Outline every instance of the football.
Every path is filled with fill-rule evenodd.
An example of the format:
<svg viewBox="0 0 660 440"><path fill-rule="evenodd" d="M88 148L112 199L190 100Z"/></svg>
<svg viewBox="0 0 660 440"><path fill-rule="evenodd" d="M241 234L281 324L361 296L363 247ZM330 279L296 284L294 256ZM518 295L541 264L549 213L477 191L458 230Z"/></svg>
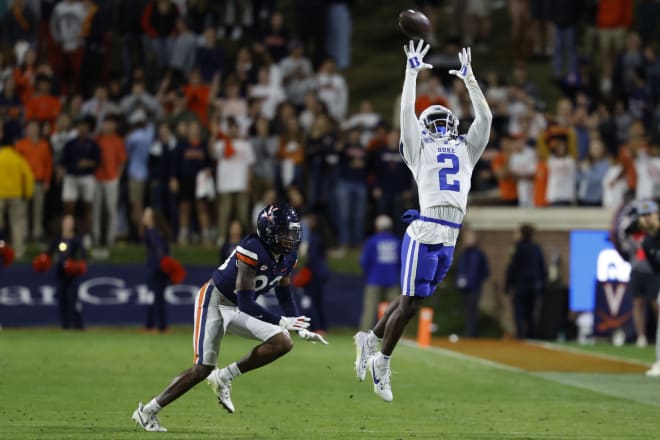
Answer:
<svg viewBox="0 0 660 440"><path fill-rule="evenodd" d="M431 28L429 19L421 12L411 9L402 11L399 15L398 24L403 33L410 38L415 39L423 39L427 38Z"/></svg>

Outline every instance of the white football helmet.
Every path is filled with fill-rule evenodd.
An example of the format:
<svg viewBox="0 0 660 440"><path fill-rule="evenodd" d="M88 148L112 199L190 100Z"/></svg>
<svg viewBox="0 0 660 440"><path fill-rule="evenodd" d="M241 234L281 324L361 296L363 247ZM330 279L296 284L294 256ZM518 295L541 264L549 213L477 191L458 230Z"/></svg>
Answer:
<svg viewBox="0 0 660 440"><path fill-rule="evenodd" d="M451 138L456 138L458 135L458 131L459 121L448 108L440 105L431 105L424 110L419 116L418 121L421 130L427 131L432 138L437 139L447 136Z"/></svg>

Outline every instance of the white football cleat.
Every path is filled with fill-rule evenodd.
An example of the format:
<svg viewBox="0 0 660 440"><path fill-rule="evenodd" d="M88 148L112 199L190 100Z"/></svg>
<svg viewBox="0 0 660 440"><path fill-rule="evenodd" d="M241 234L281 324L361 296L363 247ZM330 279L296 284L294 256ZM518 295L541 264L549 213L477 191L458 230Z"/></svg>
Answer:
<svg viewBox="0 0 660 440"><path fill-rule="evenodd" d="M143 410L144 406L143 406L142 402L138 402L138 408L134 412L132 416L132 420L138 425L142 427L147 431L152 432L167 432L166 428L161 426L158 418L156 414L151 414L147 413Z"/></svg>
<svg viewBox="0 0 660 440"><path fill-rule="evenodd" d="M368 333L364 332L359 332L354 335L354 340L356 348L356 352L355 369L357 377L359 381L364 381L365 379L368 366L368 361L371 356L375 354L375 347L371 347L369 344Z"/></svg>
<svg viewBox="0 0 660 440"><path fill-rule="evenodd" d="M226 381L222 379L219 375L219 370L215 370L207 377L207 382L217 396L218 403L226 409L230 414L235 412L234 406L231 400L231 381Z"/></svg>
<svg viewBox="0 0 660 440"><path fill-rule="evenodd" d="M368 359L368 364L371 371L372 379L374 387L374 392L386 402L391 402L393 399L390 380L391 372L389 367L381 367L377 365L375 354Z"/></svg>
<svg viewBox="0 0 660 440"><path fill-rule="evenodd" d="M650 369L646 371L646 376L653 377L660 377L660 361L658 361L654 363Z"/></svg>

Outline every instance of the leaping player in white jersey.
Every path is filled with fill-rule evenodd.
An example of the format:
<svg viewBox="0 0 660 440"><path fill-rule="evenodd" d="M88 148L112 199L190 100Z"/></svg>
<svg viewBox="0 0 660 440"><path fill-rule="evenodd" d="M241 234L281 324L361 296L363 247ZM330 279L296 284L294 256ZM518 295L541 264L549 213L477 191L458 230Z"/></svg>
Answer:
<svg viewBox="0 0 660 440"><path fill-rule="evenodd" d="M416 81L419 71L433 67L422 60L429 50L429 45L420 40L416 47L412 40L404 47L407 63L401 101L401 134L400 151L418 186L420 211L407 210L403 218L409 225L403 239L401 277L402 296L391 303L384 315L370 332L358 332L355 337L357 355L355 365L358 380L364 380L369 368L375 391L384 401L393 401L390 379L390 357L408 322L417 314L424 299L433 293L437 285L445 276L451 264L455 246L466 210L473 169L486 147L490 133L492 115L471 68L471 53L468 47L459 52L460 70L448 71L464 81L473 106L475 118L465 137L457 135L459 122L448 108L438 105L429 106L417 118L414 112Z"/></svg>

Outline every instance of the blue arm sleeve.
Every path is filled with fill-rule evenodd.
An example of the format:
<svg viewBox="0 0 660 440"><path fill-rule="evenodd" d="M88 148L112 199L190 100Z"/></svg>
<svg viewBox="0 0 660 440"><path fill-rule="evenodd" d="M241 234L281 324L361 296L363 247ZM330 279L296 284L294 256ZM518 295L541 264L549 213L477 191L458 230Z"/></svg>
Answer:
<svg viewBox="0 0 660 440"><path fill-rule="evenodd" d="M236 291L239 310L261 320L278 326L281 317L270 312L256 303L255 298L254 290L239 290L241 291Z"/></svg>
<svg viewBox="0 0 660 440"><path fill-rule="evenodd" d="M285 316L295 317L300 316L297 305L294 299L291 291L289 286L281 286L277 285L279 286L275 286L275 292L278 299L280 305Z"/></svg>

